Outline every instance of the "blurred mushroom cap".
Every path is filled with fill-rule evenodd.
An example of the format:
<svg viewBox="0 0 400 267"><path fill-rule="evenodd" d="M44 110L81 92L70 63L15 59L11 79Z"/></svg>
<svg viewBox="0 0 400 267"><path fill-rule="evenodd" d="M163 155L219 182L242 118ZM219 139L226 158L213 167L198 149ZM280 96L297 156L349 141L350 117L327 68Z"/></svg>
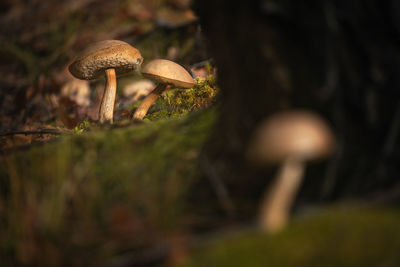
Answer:
<svg viewBox="0 0 400 267"><path fill-rule="evenodd" d="M117 74L124 74L132 71L136 69L141 65L143 58L138 50L127 43L119 40L105 40L93 44L88 47L81 53L80 53L69 67L71 74L77 78L85 80L92 80L104 75L104 71L111 68L115 70Z"/></svg>
<svg viewBox="0 0 400 267"><path fill-rule="evenodd" d="M155 59L146 64L142 69L143 76L154 81L161 83L173 85L174 87L181 88L190 88L194 86L195 82L194 80L187 70L186 70L180 65L174 62L169 60L159 59Z"/></svg>
<svg viewBox="0 0 400 267"><path fill-rule="evenodd" d="M145 95L149 94L155 87L155 85L153 81L146 79L140 79L142 80L137 80L129 83L124 86L122 90L123 92L124 97L130 97L138 95L138 96Z"/></svg>
<svg viewBox="0 0 400 267"><path fill-rule="evenodd" d="M74 101L80 106L84 106L86 107L90 105L90 87L89 82L85 80L79 80L70 78L72 79L70 80L63 85L61 89L60 96L65 97L67 97Z"/></svg>
<svg viewBox="0 0 400 267"><path fill-rule="evenodd" d="M268 163L279 163L290 157L296 158L300 160L314 160L328 156L333 152L335 141L330 128L324 120L316 114L306 111L286 111L271 116L266 120L257 128L249 145L247 152L247 156L249 161L260 165Z"/></svg>

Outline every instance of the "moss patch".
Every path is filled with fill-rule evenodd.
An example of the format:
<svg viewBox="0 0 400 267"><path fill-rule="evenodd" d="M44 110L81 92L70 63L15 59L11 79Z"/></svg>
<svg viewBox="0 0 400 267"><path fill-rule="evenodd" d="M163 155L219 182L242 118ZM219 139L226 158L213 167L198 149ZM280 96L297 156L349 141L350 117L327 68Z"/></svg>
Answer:
<svg viewBox="0 0 400 267"><path fill-rule="evenodd" d="M194 87L189 89L175 89L161 95L150 109L144 119L152 121L170 117L179 117L184 116L191 112L200 110L209 107L215 103L217 98L218 88L216 82L215 76L209 75L205 80L195 79L196 83Z"/></svg>
<svg viewBox="0 0 400 267"><path fill-rule="evenodd" d="M172 232L182 226L180 218L189 207L184 200L196 179L196 158L213 122L214 112L209 110L179 119L167 120L110 130L102 129L92 129L88 132L77 135L63 137L58 141L1 157L0 166L0 235L2 239L0 247L0 256L10 265L18 263L45 265L93 265L127 250L140 251L149 246L166 233Z"/></svg>
<svg viewBox="0 0 400 267"><path fill-rule="evenodd" d="M400 211L348 207L335 208L329 208L318 215L300 219L278 234L268 235L255 232L242 233L235 236L228 237L205 246L196 253L185 263L180 266L184 267L206 266L230 267L243 266L261 267L268 266L302 266L306 267L317 266L400 266L400 233L398 229L400 222Z"/></svg>

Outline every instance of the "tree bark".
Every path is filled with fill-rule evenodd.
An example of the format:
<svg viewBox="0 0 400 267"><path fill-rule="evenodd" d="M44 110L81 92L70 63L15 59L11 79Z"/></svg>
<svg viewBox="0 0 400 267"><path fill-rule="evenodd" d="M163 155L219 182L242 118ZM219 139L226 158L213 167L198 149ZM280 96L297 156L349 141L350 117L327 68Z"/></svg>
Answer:
<svg viewBox="0 0 400 267"><path fill-rule="evenodd" d="M261 0L232 2L227 0L203 0L195 2L194 6L218 69L218 80L221 91L219 111L220 115L213 135L204 151L217 170L220 177L224 177L232 193L244 198L263 193L259 186L265 174L265 170L257 170L247 165L243 156L253 130L259 122L275 112L292 108L302 108L314 111L326 118L332 125L339 142L337 153L327 162L310 165L299 198L305 201L331 201L344 197L364 197L388 190L399 184L400 162L400 144L398 137L400 123L396 123L400 100L400 74L400 5L395 1L346 1L316 0L307 2L294 0L280 1ZM246 190L238 184L245 177L253 181ZM320 195L323 187L324 195Z"/></svg>

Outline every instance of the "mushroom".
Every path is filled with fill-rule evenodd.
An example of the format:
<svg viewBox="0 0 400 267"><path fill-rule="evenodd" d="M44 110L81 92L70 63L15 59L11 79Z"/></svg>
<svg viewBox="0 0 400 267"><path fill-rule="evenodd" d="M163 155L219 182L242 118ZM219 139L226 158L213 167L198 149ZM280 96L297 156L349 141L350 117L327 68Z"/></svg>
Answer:
<svg viewBox="0 0 400 267"><path fill-rule="evenodd" d="M147 112L150 107L162 93L168 90L166 86L170 85L174 88L190 88L194 86L195 82L191 75L181 66L173 61L161 59L155 59L146 64L142 69L143 76L158 83L156 87L142 102L137 109L133 115L133 119L143 119Z"/></svg>
<svg viewBox="0 0 400 267"><path fill-rule="evenodd" d="M281 167L276 177L264 196L261 204L259 222L262 230L268 232L275 232L284 227L288 220L290 209L293 203L300 185L301 184L306 161L321 159L331 154L334 148L334 137L329 127L323 119L316 114L306 111L296 110L298 111L286 111L273 115L261 124L256 130L247 150L247 157L250 162L259 165L281 163Z"/></svg>
<svg viewBox="0 0 400 267"><path fill-rule="evenodd" d="M139 51L127 43L119 40L105 40L93 44L83 51L73 62L69 67L69 70L73 76L79 79L86 80L93 80L105 75L106 79L106 84L99 112L99 119L100 123L112 123L116 92L116 75L128 73L138 68L142 64L143 59Z"/></svg>

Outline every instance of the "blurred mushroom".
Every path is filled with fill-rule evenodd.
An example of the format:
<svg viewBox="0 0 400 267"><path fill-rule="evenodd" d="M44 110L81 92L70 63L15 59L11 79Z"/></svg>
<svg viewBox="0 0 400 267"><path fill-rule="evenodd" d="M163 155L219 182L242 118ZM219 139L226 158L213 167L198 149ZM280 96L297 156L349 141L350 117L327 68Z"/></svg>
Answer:
<svg viewBox="0 0 400 267"><path fill-rule="evenodd" d="M305 111L287 111L273 115L261 124L256 130L252 140L249 145L247 152L247 157L249 161L258 165L273 164L281 163L281 167L276 178L273 181L268 191L262 199L259 222L262 230L269 232L275 232L284 227L287 222L290 210L300 185L301 184L306 161L317 160L330 155L334 148L334 137L329 127L324 120L317 115L313 113Z"/></svg>
<svg viewBox="0 0 400 267"><path fill-rule="evenodd" d="M197 21L197 17L191 9L180 10L176 10L164 8L158 11L157 14L156 24L160 25L159 26L171 29L175 29L177 28L186 26L191 24Z"/></svg>
<svg viewBox="0 0 400 267"><path fill-rule="evenodd" d="M188 9L188 7L189 9L192 1L190 0L167 0L167 4L168 3L172 5L177 8L184 10Z"/></svg>
<svg viewBox="0 0 400 267"><path fill-rule="evenodd" d="M77 103L77 105L86 107L90 105L90 89L89 82L85 80L79 80L71 78L72 79L68 81L62 86L60 94L63 97L67 97Z"/></svg>
<svg viewBox="0 0 400 267"><path fill-rule="evenodd" d="M127 84L123 87L123 94L125 98L128 98L134 102L138 100L142 97L144 97L148 95L155 87L155 85L153 81L146 79L142 79L140 80L134 81Z"/></svg>
<svg viewBox="0 0 400 267"><path fill-rule="evenodd" d="M156 59L149 62L142 70L143 76L158 83L157 87L144 99L137 109L133 115L133 119L143 119L151 105L152 105L161 94L167 90L167 86L170 85L174 88L191 88L194 86L195 82L191 75L184 68L178 64L174 62L168 60L160 59Z"/></svg>
<svg viewBox="0 0 400 267"><path fill-rule="evenodd" d="M116 75L130 72L136 69L141 65L143 58L138 50L125 42L117 40L104 40L91 45L80 54L69 67L69 70L73 76L79 79L88 80L92 80L100 77L105 74L106 80L106 84L99 112L99 119L100 123L113 123L113 115L116 92Z"/></svg>

